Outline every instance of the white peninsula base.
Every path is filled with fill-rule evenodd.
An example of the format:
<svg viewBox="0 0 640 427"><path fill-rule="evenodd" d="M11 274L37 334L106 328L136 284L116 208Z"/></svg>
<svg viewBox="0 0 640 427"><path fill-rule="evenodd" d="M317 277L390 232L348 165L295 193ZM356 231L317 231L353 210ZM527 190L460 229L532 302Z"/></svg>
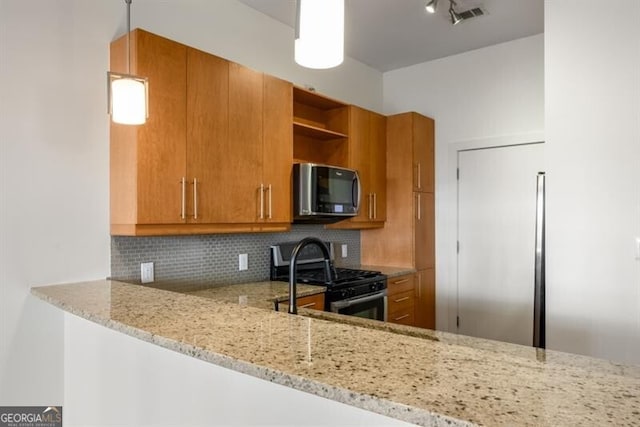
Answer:
<svg viewBox="0 0 640 427"><path fill-rule="evenodd" d="M65 361L64 422L66 426L234 426L269 425L288 426L411 426L408 423L263 380L209 363L148 343L65 312Z"/></svg>

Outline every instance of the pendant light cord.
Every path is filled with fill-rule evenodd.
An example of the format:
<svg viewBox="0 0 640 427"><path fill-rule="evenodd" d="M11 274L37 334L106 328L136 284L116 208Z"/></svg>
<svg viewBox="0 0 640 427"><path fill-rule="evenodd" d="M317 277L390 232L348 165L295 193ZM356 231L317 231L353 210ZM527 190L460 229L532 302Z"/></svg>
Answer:
<svg viewBox="0 0 640 427"><path fill-rule="evenodd" d="M127 60L126 58L127 64L126 62L127 68L127 74L131 75L130 66L130 26L131 28L130 9L132 1L133 0L124 0L127 5Z"/></svg>

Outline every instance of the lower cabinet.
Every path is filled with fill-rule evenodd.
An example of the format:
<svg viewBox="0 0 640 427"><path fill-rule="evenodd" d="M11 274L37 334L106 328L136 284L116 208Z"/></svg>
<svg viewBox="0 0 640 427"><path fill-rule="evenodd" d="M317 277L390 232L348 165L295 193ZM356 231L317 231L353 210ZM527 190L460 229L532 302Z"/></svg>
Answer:
<svg viewBox="0 0 640 427"><path fill-rule="evenodd" d="M393 323L408 325L414 325L415 321L415 307L416 297L415 276L412 274L388 278L387 289L387 321Z"/></svg>
<svg viewBox="0 0 640 427"><path fill-rule="evenodd" d="M324 311L325 301L325 293L321 293L302 297L298 297L296 300L298 309L312 309L317 310ZM289 308L288 300L277 303L277 310L283 312L287 312Z"/></svg>
<svg viewBox="0 0 640 427"><path fill-rule="evenodd" d="M324 293L317 294L303 297L297 298L297 306L299 309L302 308L319 310L324 311L325 299Z"/></svg>
<svg viewBox="0 0 640 427"><path fill-rule="evenodd" d="M416 275L417 280L416 293L417 297L415 315L415 326L430 329L435 329L435 321L436 317L435 308L435 268L427 268L429 269L419 270Z"/></svg>

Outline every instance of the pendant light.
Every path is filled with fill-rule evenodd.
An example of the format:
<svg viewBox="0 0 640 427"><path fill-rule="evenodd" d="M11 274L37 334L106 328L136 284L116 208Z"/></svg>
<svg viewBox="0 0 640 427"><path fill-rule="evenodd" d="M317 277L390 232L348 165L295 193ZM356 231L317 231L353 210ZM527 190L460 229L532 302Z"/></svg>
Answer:
<svg viewBox="0 0 640 427"><path fill-rule="evenodd" d="M438 1L439 0L427 0L427 2L425 8L427 12L432 14L436 12Z"/></svg>
<svg viewBox="0 0 640 427"><path fill-rule="evenodd" d="M126 53L127 53L126 64L127 74L112 72L108 72L108 93L109 113L113 122L122 124L133 125L144 124L148 116L148 78L132 75L130 71L130 9L132 0L124 0L127 6L127 28Z"/></svg>
<svg viewBox="0 0 640 427"><path fill-rule="evenodd" d="M302 66L315 69L325 69L337 66L343 62L344 52L344 0L297 0L295 55L295 62Z"/></svg>

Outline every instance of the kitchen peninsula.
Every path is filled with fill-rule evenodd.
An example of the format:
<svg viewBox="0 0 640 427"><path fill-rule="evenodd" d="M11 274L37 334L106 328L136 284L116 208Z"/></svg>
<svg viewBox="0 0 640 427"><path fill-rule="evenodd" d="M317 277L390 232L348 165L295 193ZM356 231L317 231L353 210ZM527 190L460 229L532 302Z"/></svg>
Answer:
<svg viewBox="0 0 640 427"><path fill-rule="evenodd" d="M32 288L32 294L74 315L122 333L222 367L389 417L420 425L640 425L640 367L619 365L602 360L401 326L378 328L373 320L359 327L334 315L332 321L304 316L294 316L270 310L107 280Z"/></svg>

